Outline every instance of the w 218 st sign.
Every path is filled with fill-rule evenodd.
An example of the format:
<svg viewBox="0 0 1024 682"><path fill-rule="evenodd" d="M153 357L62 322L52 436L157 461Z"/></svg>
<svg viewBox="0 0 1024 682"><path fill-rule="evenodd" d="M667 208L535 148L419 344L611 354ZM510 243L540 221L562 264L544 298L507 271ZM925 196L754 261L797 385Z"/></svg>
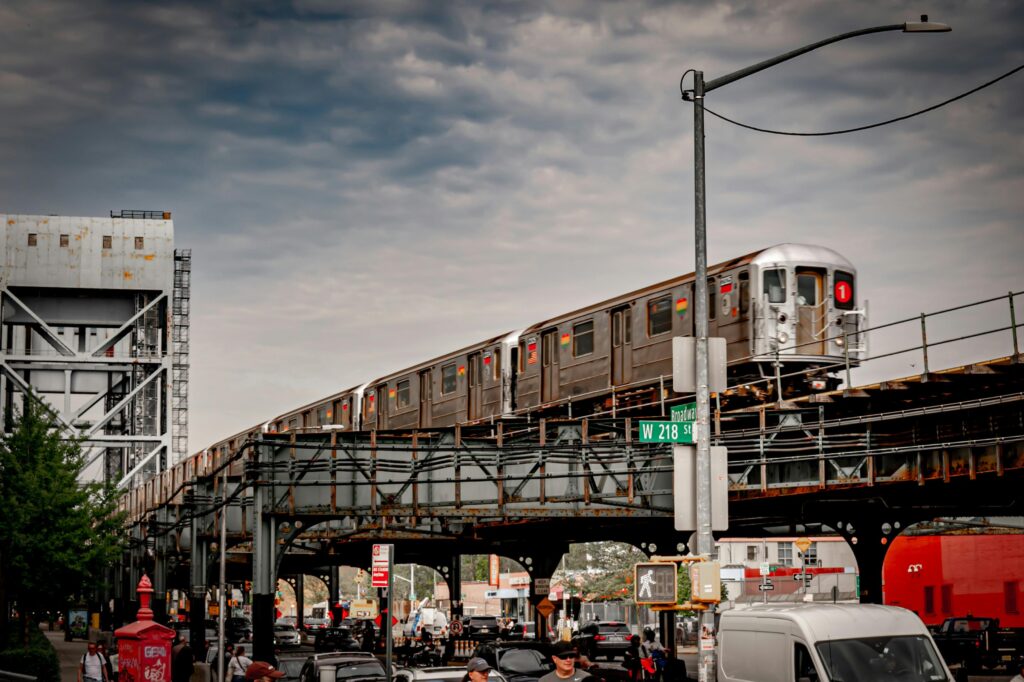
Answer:
<svg viewBox="0 0 1024 682"><path fill-rule="evenodd" d="M634 600L636 604L677 604L677 580L676 563L637 563L634 569Z"/></svg>

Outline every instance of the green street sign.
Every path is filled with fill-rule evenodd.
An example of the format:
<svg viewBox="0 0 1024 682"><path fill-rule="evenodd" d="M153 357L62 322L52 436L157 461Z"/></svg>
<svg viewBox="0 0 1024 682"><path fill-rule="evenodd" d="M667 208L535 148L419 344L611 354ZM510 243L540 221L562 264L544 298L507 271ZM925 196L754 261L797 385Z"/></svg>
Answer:
<svg viewBox="0 0 1024 682"><path fill-rule="evenodd" d="M680 443L693 444L696 439L696 430L693 422L666 421L639 421L640 443Z"/></svg>
<svg viewBox="0 0 1024 682"><path fill-rule="evenodd" d="M676 422L692 422L696 421L696 402L692 402L671 407L671 421Z"/></svg>

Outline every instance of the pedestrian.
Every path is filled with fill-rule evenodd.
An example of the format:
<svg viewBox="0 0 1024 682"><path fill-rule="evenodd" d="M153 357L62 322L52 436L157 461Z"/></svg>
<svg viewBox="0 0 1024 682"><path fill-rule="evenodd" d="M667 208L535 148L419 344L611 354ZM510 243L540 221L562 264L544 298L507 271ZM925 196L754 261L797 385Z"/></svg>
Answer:
<svg viewBox="0 0 1024 682"><path fill-rule="evenodd" d="M87 652L83 655L79 666L78 675L78 682L111 682L107 676L106 662L104 657L98 651L97 642L88 642L87 647Z"/></svg>
<svg viewBox="0 0 1024 682"><path fill-rule="evenodd" d="M654 628L649 627L645 627L644 632L644 641L641 646L641 662L649 677L657 682L661 682L662 672L667 662L667 656L664 647L656 640Z"/></svg>
<svg viewBox="0 0 1024 682"><path fill-rule="evenodd" d="M1024 682L1024 658L1021 658L1013 669L1017 672L1017 675L1012 678L1009 682Z"/></svg>
<svg viewBox="0 0 1024 682"><path fill-rule="evenodd" d="M624 653L624 659L622 665L629 673L629 680L632 682L637 682L643 678L643 669L641 661L641 653L640 638L637 634L630 637L628 647Z"/></svg>
<svg viewBox="0 0 1024 682"><path fill-rule="evenodd" d="M225 682L243 682L246 676L248 668L253 664L252 660L245 656L245 648L241 645L236 646L232 657L229 662L225 676Z"/></svg>
<svg viewBox="0 0 1024 682"><path fill-rule="evenodd" d="M574 669L578 653L572 643L567 641L562 641L555 644L552 650L551 656L555 669L541 677L537 682L580 682L591 677L590 673Z"/></svg>
<svg viewBox="0 0 1024 682"><path fill-rule="evenodd" d="M485 682L489 679L491 668L490 664L484 659L479 657L470 658L466 666L468 682Z"/></svg>
<svg viewBox="0 0 1024 682"><path fill-rule="evenodd" d="M272 665L264 661L252 661L245 673L244 679L251 682L263 682L270 680L279 679L285 677L286 673L277 669Z"/></svg>
<svg viewBox="0 0 1024 682"><path fill-rule="evenodd" d="M106 649L104 642L97 642L97 653L103 657L107 674L107 679L112 681L115 679L111 661Z"/></svg>
<svg viewBox="0 0 1024 682"><path fill-rule="evenodd" d="M174 647L172 648L171 669L171 674L172 682L189 682L194 670L194 665L195 659L191 648L187 641L183 635L178 635Z"/></svg>

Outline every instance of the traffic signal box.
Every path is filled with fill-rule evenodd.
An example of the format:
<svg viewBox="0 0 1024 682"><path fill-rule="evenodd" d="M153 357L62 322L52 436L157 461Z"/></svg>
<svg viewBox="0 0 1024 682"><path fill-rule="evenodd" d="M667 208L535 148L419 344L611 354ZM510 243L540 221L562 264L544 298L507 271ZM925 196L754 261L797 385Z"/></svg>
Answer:
<svg viewBox="0 0 1024 682"><path fill-rule="evenodd" d="M634 577L635 603L648 605L657 604L676 604L678 599L677 583L677 569L675 563L655 563L639 563L634 566Z"/></svg>

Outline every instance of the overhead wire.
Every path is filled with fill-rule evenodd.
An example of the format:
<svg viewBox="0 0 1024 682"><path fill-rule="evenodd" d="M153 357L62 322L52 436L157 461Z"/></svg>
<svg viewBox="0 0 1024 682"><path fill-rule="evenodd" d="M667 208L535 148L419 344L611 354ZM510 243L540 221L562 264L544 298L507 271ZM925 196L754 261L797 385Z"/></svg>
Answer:
<svg viewBox="0 0 1024 682"><path fill-rule="evenodd" d="M740 122L712 110L704 106L704 111L722 120L742 128L763 133L788 136L813 137L832 136L862 131L880 127L912 118L935 110L969 96L994 84L1024 69L1023 64L985 83L965 92L926 108L915 112L871 124L838 130L819 132L803 132L783 131L765 128Z"/></svg>

